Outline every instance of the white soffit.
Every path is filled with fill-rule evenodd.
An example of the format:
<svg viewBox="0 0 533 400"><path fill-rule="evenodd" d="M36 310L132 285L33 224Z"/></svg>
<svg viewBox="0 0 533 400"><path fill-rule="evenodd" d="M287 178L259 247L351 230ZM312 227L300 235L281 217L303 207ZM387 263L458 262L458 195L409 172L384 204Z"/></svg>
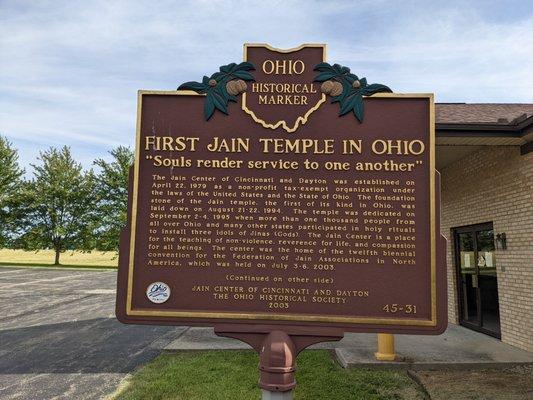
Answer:
<svg viewBox="0 0 533 400"><path fill-rule="evenodd" d="M475 137L470 136L454 137L450 136L446 137L440 136L437 133L436 145L461 146L475 146L490 145L494 146L509 145L522 145L526 143L525 137L492 137L488 136L482 137L479 136Z"/></svg>

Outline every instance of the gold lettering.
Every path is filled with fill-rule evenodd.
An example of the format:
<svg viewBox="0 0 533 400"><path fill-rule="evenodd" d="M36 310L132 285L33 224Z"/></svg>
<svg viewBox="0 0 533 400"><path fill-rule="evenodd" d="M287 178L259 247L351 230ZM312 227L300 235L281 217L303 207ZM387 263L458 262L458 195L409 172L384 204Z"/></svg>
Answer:
<svg viewBox="0 0 533 400"><path fill-rule="evenodd" d="M263 62L262 67L263 72L268 75L272 74L277 75L293 75L291 74L301 75L305 70L305 63L301 60L272 60L268 59Z"/></svg>
<svg viewBox="0 0 533 400"><path fill-rule="evenodd" d="M146 136L144 150L165 151L183 151L187 150L192 151L196 151L196 145L199 141L199 137L183 137L161 136Z"/></svg>
<svg viewBox="0 0 533 400"><path fill-rule="evenodd" d="M249 152L249 139L237 138L225 139L221 139L218 137L213 137L213 141L206 146L207 150L214 152Z"/></svg>
<svg viewBox="0 0 533 400"><path fill-rule="evenodd" d="M356 153L361 154L362 152L362 140L358 139L359 140L349 139L347 140L342 140L343 154L352 154Z"/></svg>
<svg viewBox="0 0 533 400"><path fill-rule="evenodd" d="M376 139L372 144L372 151L376 154L385 154L389 155L393 154L400 155L405 155L410 154L415 155L419 155L423 153L425 149L425 146L423 142L419 140L414 140L410 141L404 140L388 140Z"/></svg>

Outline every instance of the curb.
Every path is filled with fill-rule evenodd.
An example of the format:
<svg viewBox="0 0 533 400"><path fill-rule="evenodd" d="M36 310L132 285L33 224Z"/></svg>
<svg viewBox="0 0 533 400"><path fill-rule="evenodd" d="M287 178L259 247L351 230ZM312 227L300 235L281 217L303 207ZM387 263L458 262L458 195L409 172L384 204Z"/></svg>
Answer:
<svg viewBox="0 0 533 400"><path fill-rule="evenodd" d="M344 368L355 368L378 369L404 369L413 371L424 370L463 370L506 369L518 366L532 366L533 362L529 361L513 361L505 362L491 361L469 362L424 362L402 361L367 361L356 363L348 362L339 349L335 349L335 357L339 363Z"/></svg>

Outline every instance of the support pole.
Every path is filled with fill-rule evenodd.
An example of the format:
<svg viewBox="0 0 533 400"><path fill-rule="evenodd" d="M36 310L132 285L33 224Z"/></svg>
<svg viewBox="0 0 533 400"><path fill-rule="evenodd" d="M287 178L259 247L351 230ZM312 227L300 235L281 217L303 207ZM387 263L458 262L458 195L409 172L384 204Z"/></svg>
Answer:
<svg viewBox="0 0 533 400"><path fill-rule="evenodd" d="M295 346L290 336L282 331L271 331L265 338L263 342L259 357L259 366L260 374L259 385L262 390L262 400L293 400L293 389L296 385L295 374L296 367L295 362L297 355Z"/></svg>
<svg viewBox="0 0 533 400"><path fill-rule="evenodd" d="M396 358L395 348L394 341L394 335L390 334L378 333L378 350L375 354L375 359L382 361L394 361Z"/></svg>
<svg viewBox="0 0 533 400"><path fill-rule="evenodd" d="M268 391L264 389L261 389L262 395L262 396L261 400L293 400L294 398L293 393L294 395L294 391L292 390L285 392L276 392Z"/></svg>
<svg viewBox="0 0 533 400"><path fill-rule="evenodd" d="M262 400L290 400L294 398L296 359L299 353L304 349L314 344L330 341L340 341L343 337L343 331L337 328L327 328L315 327L310 331L308 327L250 324L222 324L214 326L215 333L219 336L234 338L243 341L253 347L259 354L259 366L260 376L258 384L262 391Z"/></svg>

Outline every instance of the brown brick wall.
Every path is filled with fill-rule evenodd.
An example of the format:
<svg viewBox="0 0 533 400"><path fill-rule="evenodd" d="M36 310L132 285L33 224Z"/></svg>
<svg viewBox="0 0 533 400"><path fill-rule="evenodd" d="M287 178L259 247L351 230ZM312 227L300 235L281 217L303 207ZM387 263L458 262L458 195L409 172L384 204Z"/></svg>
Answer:
<svg viewBox="0 0 533 400"><path fill-rule="evenodd" d="M489 222L493 222L495 234L505 232L507 237L507 250L496 250L495 256L497 272L502 341L533 352L533 153L521 156L519 146L488 146L442 169L442 234L448 239L447 258L448 273L449 317L450 322L458 323L458 307L452 228L467 225Z"/></svg>

